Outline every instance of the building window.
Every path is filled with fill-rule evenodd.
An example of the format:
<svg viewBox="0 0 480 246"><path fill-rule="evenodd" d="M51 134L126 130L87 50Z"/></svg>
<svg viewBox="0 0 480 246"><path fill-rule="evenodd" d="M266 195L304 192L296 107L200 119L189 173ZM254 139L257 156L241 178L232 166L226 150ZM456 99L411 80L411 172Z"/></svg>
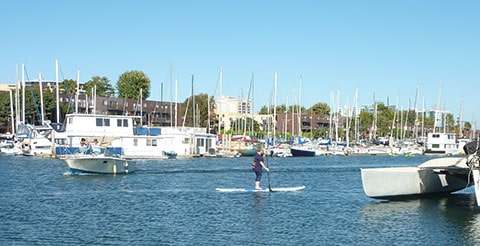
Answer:
<svg viewBox="0 0 480 246"><path fill-rule="evenodd" d="M133 144L134 146L138 146L138 139L133 139Z"/></svg>

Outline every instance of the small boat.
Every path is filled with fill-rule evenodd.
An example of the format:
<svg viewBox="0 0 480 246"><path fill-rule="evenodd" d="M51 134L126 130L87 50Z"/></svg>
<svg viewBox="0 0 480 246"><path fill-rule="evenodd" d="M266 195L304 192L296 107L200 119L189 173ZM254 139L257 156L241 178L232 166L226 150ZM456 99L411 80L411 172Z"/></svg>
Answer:
<svg viewBox="0 0 480 246"><path fill-rule="evenodd" d="M313 157L316 155L316 151L315 148L308 146L292 146L290 149L291 155L294 157Z"/></svg>
<svg viewBox="0 0 480 246"><path fill-rule="evenodd" d="M71 172L75 174L81 173L104 174L127 174L135 171L135 167L129 164L125 158L117 155L110 155L106 154L103 150L98 151L98 149L89 148L81 152L67 155L66 154L63 159L70 169Z"/></svg>
<svg viewBox="0 0 480 246"><path fill-rule="evenodd" d="M361 168L362 185L365 193L368 197L380 199L392 199L430 194L446 194L461 190L473 184L470 181L470 170L467 164L467 159L459 157L443 157L429 160L416 167L397 167L375 168Z"/></svg>

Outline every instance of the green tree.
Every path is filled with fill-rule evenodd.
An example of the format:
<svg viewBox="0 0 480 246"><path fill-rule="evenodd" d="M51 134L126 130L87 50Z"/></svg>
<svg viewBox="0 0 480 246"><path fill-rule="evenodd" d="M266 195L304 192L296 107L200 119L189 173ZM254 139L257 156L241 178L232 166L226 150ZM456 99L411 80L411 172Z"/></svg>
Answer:
<svg viewBox="0 0 480 246"><path fill-rule="evenodd" d="M183 104L185 106L182 110L182 119L185 115L186 110L185 126L202 127L208 127L208 120L209 116L208 114L210 111L210 120L212 120L215 116L213 108L214 102L214 98L210 97L206 94L202 93L203 94L195 95L194 98L190 97L185 100ZM193 120L193 109L195 109L195 126ZM208 110L208 106L211 106L210 110ZM210 100L210 103L207 101ZM192 104L195 103L195 105Z"/></svg>
<svg viewBox="0 0 480 246"><path fill-rule="evenodd" d="M392 123L393 118L395 113L393 109L387 107L383 104L378 104L377 107L377 136L380 136L385 137L389 135L390 135Z"/></svg>
<svg viewBox="0 0 480 246"><path fill-rule="evenodd" d="M274 113L274 109L273 106L267 107L268 106L264 106L260 109L259 114L264 115L272 114ZM283 105L277 105L276 109L276 113L278 114L282 114L286 112L286 108L285 104L281 104ZM270 109L270 113L269 111Z"/></svg>
<svg viewBox="0 0 480 246"><path fill-rule="evenodd" d="M91 96L93 88L94 89L96 90L96 94L97 96L108 97L114 97L115 95L115 89L110 83L109 79L106 77L94 76L88 81L84 84L83 89L84 89L86 94L90 96Z"/></svg>
<svg viewBox="0 0 480 246"><path fill-rule="evenodd" d="M76 95L75 94L76 88L77 86L77 82L74 80L70 79L66 79L61 83L59 85L60 93L64 93L70 96Z"/></svg>
<svg viewBox="0 0 480 246"><path fill-rule="evenodd" d="M363 111L365 112L360 112L359 117L359 127L360 135L364 137L365 138L368 136L371 130L373 123L373 113L367 112Z"/></svg>
<svg viewBox="0 0 480 246"><path fill-rule="evenodd" d="M0 127L0 132L14 132L11 128L11 122L10 101L10 97L9 92L2 92L4 93L0 93L0 109L1 107L0 114L0 125L4 127ZM15 95L15 91L12 91L13 96Z"/></svg>
<svg viewBox="0 0 480 246"><path fill-rule="evenodd" d="M331 110L327 103L315 103L310 109L309 107L309 111L312 111L313 114L322 115L330 115L330 112Z"/></svg>
<svg viewBox="0 0 480 246"><path fill-rule="evenodd" d="M150 95L150 87L151 81L143 72L139 71L129 71L122 74L117 81L116 88L118 92L118 98L124 98L137 99L140 95L140 91L142 91L142 98L147 99Z"/></svg>

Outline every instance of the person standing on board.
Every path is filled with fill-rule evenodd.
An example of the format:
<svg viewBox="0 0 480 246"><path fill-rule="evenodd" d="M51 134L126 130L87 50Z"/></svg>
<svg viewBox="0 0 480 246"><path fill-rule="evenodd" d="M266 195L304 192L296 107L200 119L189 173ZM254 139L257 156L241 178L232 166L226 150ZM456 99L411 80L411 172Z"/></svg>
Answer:
<svg viewBox="0 0 480 246"><path fill-rule="evenodd" d="M257 148L257 153L255 154L254 161L252 164L253 166L253 171L254 171L256 175L255 184L255 189L262 189L260 186L260 182L262 175L262 170L264 169L268 172L269 172L269 168L265 165L263 156L264 154L262 146Z"/></svg>

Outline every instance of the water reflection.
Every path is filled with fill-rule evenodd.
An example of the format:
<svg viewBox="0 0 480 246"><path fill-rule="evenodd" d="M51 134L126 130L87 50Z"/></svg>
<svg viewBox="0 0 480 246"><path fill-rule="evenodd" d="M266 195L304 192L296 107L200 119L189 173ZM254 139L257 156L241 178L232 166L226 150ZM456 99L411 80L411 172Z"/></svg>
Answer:
<svg viewBox="0 0 480 246"><path fill-rule="evenodd" d="M386 201L380 202L376 201L361 208L359 222L364 231L375 231L382 235L388 235L380 240L392 241L395 237L400 237L404 239L401 243L414 243L423 242L427 243L432 240L448 243L461 244L478 244L480 241L480 234L477 233L480 228L480 209L477 205L473 194L453 194L448 196L396 201ZM367 239L372 236L365 235L363 239ZM408 234L411 239L404 236Z"/></svg>

